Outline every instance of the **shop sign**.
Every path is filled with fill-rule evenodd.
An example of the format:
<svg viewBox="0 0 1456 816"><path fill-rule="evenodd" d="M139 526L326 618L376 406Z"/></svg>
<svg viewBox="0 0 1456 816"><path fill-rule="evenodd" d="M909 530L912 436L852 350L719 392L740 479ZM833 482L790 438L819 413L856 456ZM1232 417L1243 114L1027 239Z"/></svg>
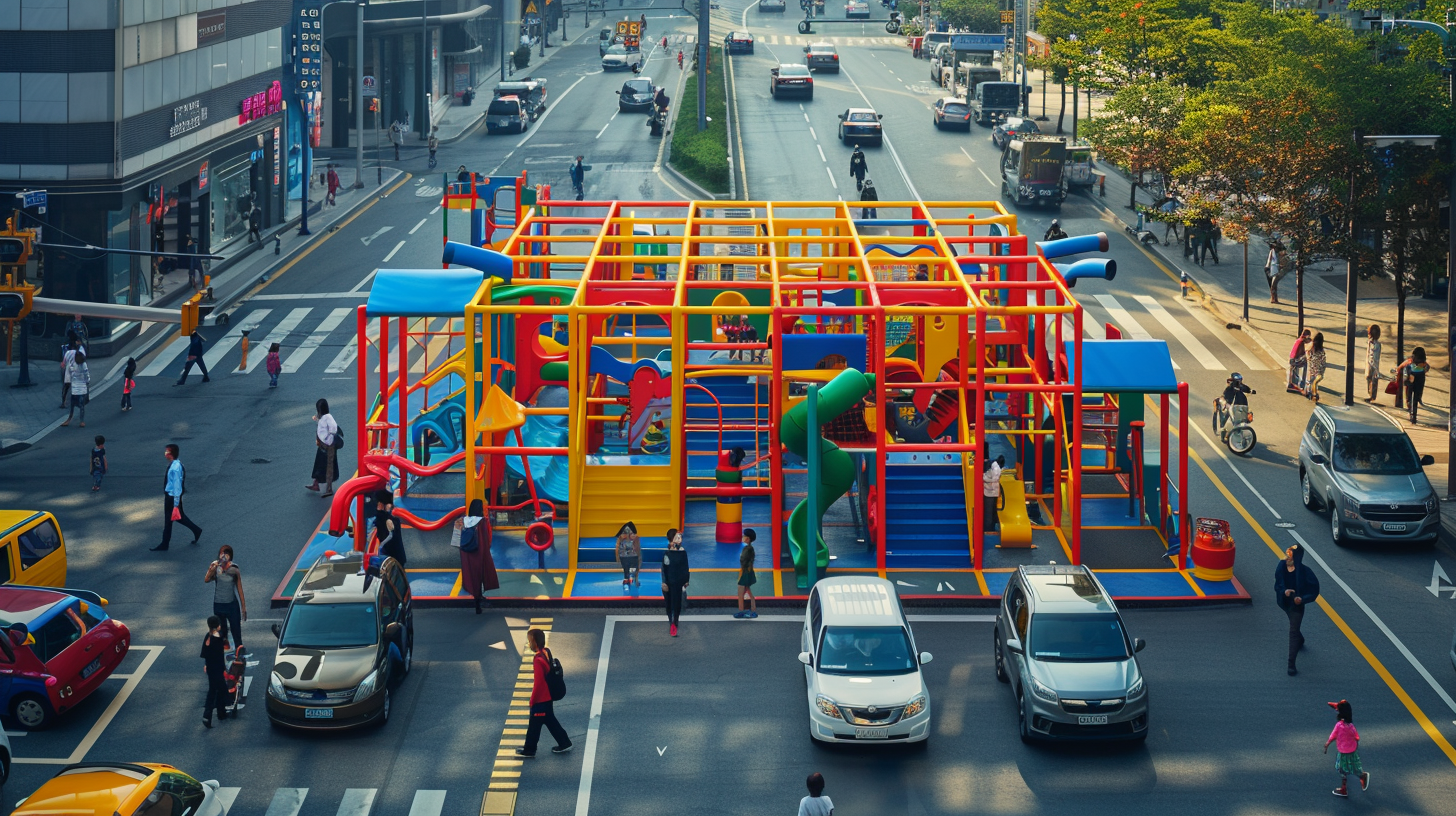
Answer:
<svg viewBox="0 0 1456 816"><path fill-rule="evenodd" d="M209 179L209 173L208 162L204 161L199 168L197 188L199 192L206 191Z"/></svg>
<svg viewBox="0 0 1456 816"><path fill-rule="evenodd" d="M283 108L283 103L281 83L276 80L266 91L255 94L242 100L238 124L241 125L281 112Z"/></svg>
<svg viewBox="0 0 1456 816"><path fill-rule="evenodd" d="M281 172L280 127L275 126L273 130L273 183L276 188L280 184Z"/></svg>
<svg viewBox="0 0 1456 816"><path fill-rule="evenodd" d="M169 129L169 138L173 138L186 133L200 128L207 122L208 114L208 108L201 105L200 100L193 100L174 107L173 116L173 123Z"/></svg>
<svg viewBox="0 0 1456 816"><path fill-rule="evenodd" d="M294 66L297 79L296 92L301 95L321 91L322 67L321 5L313 0L299 0L295 21L295 55Z"/></svg>
<svg viewBox="0 0 1456 816"><path fill-rule="evenodd" d="M199 47L222 41L226 38L226 10L216 10L197 14L197 43Z"/></svg>

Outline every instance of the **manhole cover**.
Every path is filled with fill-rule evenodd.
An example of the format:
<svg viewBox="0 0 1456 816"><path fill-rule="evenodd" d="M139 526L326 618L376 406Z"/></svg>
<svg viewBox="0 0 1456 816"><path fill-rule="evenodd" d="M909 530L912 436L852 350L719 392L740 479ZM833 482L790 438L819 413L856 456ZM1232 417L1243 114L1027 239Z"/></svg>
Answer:
<svg viewBox="0 0 1456 816"><path fill-rule="evenodd" d="M1291 529L1296 527L1295 523L1287 522L1277 522L1275 525L1276 527L1286 529Z"/></svg>
<svg viewBox="0 0 1456 816"><path fill-rule="evenodd" d="M271 459L263 458L254 458L250 460L250 463L255 464L266 464L271 463Z"/></svg>

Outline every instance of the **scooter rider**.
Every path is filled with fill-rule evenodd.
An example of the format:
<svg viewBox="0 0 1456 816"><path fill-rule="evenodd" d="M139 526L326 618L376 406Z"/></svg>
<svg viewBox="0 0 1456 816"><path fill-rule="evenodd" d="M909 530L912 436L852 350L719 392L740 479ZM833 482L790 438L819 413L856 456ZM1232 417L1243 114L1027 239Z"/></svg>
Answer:
<svg viewBox="0 0 1456 816"><path fill-rule="evenodd" d="M670 99L665 91L665 87L659 86L654 97L654 106L659 114L665 114L670 104Z"/></svg>
<svg viewBox="0 0 1456 816"><path fill-rule="evenodd" d="M1060 226L1059 220L1054 219L1044 235L1043 241L1061 240L1069 236Z"/></svg>
<svg viewBox="0 0 1456 816"><path fill-rule="evenodd" d="M1248 414L1248 394L1257 394L1255 390L1244 384L1242 374L1234 371L1226 381L1227 385L1223 392L1221 399L1216 402L1220 417L1220 433L1227 442L1227 432L1230 421L1246 421Z"/></svg>

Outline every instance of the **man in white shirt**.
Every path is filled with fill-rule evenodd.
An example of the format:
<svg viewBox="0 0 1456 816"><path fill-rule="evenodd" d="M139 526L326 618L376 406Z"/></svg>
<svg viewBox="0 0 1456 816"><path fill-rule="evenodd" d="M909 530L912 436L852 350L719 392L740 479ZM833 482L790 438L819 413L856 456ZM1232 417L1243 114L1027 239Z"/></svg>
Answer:
<svg viewBox="0 0 1456 816"><path fill-rule="evenodd" d="M798 811L798 816L833 816L834 808L832 801L829 797L823 795L825 781L822 774L816 772L809 775L806 782L809 794L801 799Z"/></svg>
<svg viewBox="0 0 1456 816"><path fill-rule="evenodd" d="M996 532L998 528L998 507L1001 494L1001 478L1004 462L1004 455L994 460L987 460L984 467L983 478L983 532L990 533Z"/></svg>

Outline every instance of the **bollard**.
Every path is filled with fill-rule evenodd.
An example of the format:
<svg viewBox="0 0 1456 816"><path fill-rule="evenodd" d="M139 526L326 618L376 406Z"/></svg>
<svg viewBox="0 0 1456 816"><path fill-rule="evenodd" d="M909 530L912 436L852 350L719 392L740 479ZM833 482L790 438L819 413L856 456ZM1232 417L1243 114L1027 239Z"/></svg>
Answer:
<svg viewBox="0 0 1456 816"><path fill-rule="evenodd" d="M1189 277L1187 271L1180 271L1180 276L1181 294L1183 298L1187 298L1189 290Z"/></svg>
<svg viewBox="0 0 1456 816"><path fill-rule="evenodd" d="M1105 198L1106 194L1105 186L1106 184L1106 175L1103 174L1098 176L1099 196Z"/></svg>
<svg viewBox="0 0 1456 816"><path fill-rule="evenodd" d="M274 253L276 257L281 254L281 234L275 234L275 238Z"/></svg>
<svg viewBox="0 0 1456 816"><path fill-rule="evenodd" d="M243 372L247 370L248 357L250 344L249 333L250 329L241 329L242 338L240 343L241 353L241 358L238 371Z"/></svg>

